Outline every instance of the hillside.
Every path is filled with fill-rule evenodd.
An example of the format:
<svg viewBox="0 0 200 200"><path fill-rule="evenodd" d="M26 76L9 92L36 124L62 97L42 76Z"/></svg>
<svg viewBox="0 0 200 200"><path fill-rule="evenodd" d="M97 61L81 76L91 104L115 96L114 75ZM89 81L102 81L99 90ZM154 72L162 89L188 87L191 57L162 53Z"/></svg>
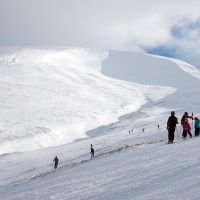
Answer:
<svg viewBox="0 0 200 200"><path fill-rule="evenodd" d="M179 118L186 111L199 117L199 70L188 64L181 61L149 55L114 51L99 51L92 49L63 49L25 48L15 58L16 54L2 53L0 65L0 99L1 103L0 126L1 133L0 140L0 164L2 168L0 172L0 195L2 199L9 200L14 199L57 199L61 200L72 199L134 199L138 200L173 199L180 200L185 199L196 200L200 198L199 188L200 184L199 172L200 168L200 138L193 138L182 141L181 134L182 128L178 124L174 145L166 145L167 139L166 122L171 110L175 110L176 114ZM59 169L53 170L52 161L56 154L60 158ZM95 159L90 159L90 144L94 144L95 152ZM157 124L161 125L159 130Z"/></svg>

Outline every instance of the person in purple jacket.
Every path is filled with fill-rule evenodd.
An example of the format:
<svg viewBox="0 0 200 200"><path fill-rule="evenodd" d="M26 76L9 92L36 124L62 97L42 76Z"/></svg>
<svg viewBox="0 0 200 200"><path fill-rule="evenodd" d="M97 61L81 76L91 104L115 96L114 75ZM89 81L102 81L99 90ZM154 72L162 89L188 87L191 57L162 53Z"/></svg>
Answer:
<svg viewBox="0 0 200 200"><path fill-rule="evenodd" d="M187 118L186 118L183 124L183 134L182 135L184 139L188 136L186 135L189 134L192 139L192 135L190 131L191 129L190 125Z"/></svg>

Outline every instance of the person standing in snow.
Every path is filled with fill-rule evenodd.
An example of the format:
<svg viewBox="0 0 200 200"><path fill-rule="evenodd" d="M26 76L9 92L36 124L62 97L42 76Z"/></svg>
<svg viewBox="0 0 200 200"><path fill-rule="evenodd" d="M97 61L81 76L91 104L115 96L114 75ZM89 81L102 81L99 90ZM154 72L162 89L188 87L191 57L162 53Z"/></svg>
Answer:
<svg viewBox="0 0 200 200"><path fill-rule="evenodd" d="M171 115L168 119L167 123L168 135L168 144L173 143L174 139L174 134L176 126L177 123L178 125L178 120L176 116L175 118L175 112L173 111L172 110Z"/></svg>
<svg viewBox="0 0 200 200"><path fill-rule="evenodd" d="M189 137L192 137L191 131L190 133L191 127L189 130L188 127L188 123L189 125L190 126L189 122L188 121L188 119L192 119L193 121L193 115L191 116L188 115L188 112L185 112L181 119L181 124L183 127L183 131L182 135L184 139L187 137L187 133L191 136ZM186 129L184 129L185 126ZM185 124L186 122L186 126ZM187 128L187 131L186 130Z"/></svg>
<svg viewBox="0 0 200 200"><path fill-rule="evenodd" d="M91 159L94 158L94 149L92 143L91 145L91 149L90 153L91 155Z"/></svg>
<svg viewBox="0 0 200 200"><path fill-rule="evenodd" d="M199 136L200 130L200 121L196 116L195 119L195 126L194 124L195 132L195 136Z"/></svg>
<svg viewBox="0 0 200 200"><path fill-rule="evenodd" d="M187 137L187 134L191 135L189 136L192 137L192 135L190 131L191 129L190 125L188 121L188 118L185 118L185 120L183 124L183 134L182 135L184 139Z"/></svg>
<svg viewBox="0 0 200 200"><path fill-rule="evenodd" d="M57 156L56 155L53 161L54 165L54 169L55 169L59 166L58 165L59 160Z"/></svg>

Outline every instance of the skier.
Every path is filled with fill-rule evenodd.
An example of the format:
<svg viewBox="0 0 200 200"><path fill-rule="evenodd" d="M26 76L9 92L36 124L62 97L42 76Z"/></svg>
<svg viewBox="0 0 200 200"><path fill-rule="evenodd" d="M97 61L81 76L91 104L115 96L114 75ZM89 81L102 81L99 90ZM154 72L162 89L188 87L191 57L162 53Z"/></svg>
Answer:
<svg viewBox="0 0 200 200"><path fill-rule="evenodd" d="M188 115L188 112L185 112L181 119L181 124L183 127L183 131L182 135L184 139L187 137L187 133L189 133L190 137L192 137L192 135L190 131L191 129L188 131L184 131L184 123L187 123L186 127L187 127L189 122L188 121L189 118L193 120L193 115L191 116Z"/></svg>
<svg viewBox="0 0 200 200"><path fill-rule="evenodd" d="M94 158L94 149L92 143L91 145L91 149L90 153L91 155L91 159Z"/></svg>
<svg viewBox="0 0 200 200"><path fill-rule="evenodd" d="M173 111L172 110L171 115L168 119L167 123L168 135L168 144L173 143L174 138L174 134L176 126L177 123L178 125L178 120L176 116L175 118L175 112Z"/></svg>
<svg viewBox="0 0 200 200"><path fill-rule="evenodd" d="M54 165L54 169L56 169L58 165L59 160L57 156L56 155L53 161Z"/></svg>
<svg viewBox="0 0 200 200"><path fill-rule="evenodd" d="M183 134L182 135L184 139L187 137L187 134L191 135L190 136L191 139L192 137L192 135L190 131L191 129L190 125L188 121L188 118L185 118L185 120L183 124Z"/></svg>
<svg viewBox="0 0 200 200"><path fill-rule="evenodd" d="M196 116L195 119L195 126L194 124L195 132L195 136L199 136L200 130L200 121Z"/></svg>

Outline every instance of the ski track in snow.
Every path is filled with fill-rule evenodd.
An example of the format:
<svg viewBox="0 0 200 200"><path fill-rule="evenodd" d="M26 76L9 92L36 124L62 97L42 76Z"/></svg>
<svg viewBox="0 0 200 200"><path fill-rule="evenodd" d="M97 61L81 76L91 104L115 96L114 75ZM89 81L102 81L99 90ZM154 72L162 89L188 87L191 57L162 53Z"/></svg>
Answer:
<svg viewBox="0 0 200 200"><path fill-rule="evenodd" d="M83 164L87 162L91 161L91 158L87 158L89 159L81 160L80 162L74 163L73 162L59 167L58 170L48 170L50 171L43 172L34 176L26 178L27 179L18 180L14 182L10 182L9 184L16 186L29 181L34 180L32 179L42 178L49 175L53 173L55 173L59 170L62 170L66 168L76 167L78 165ZM120 147L113 148L113 150L111 146L109 149L105 150L100 153L96 154L94 158L92 159L97 159L107 155L113 154L127 149L140 147L140 146L153 144L165 142L166 144L166 141L162 139L159 140L156 140L145 142L133 144L127 144ZM31 169L25 173L27 173L31 172L37 169L35 168L33 169ZM4 186L0 186L1 187L5 186L3 185Z"/></svg>

